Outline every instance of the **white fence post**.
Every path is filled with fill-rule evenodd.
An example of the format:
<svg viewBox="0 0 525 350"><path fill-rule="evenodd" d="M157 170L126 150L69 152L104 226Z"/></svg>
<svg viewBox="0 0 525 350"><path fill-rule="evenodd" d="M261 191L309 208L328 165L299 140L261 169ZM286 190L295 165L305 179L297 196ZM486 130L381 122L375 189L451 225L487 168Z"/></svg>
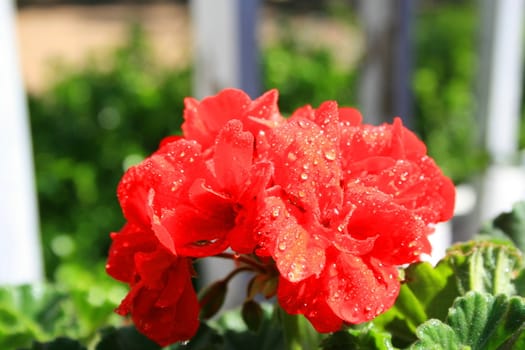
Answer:
<svg viewBox="0 0 525 350"><path fill-rule="evenodd" d="M257 97L260 92L259 53L257 47L257 27L259 0L191 0L191 13L194 42L194 68L193 91L194 97L199 98L215 94L220 90L229 87L240 88L253 98ZM203 270L202 279L205 286L227 274L233 267L232 262L217 259L213 261L203 260L201 266ZM231 307L242 302L247 280L236 278L230 284L225 307Z"/></svg>
<svg viewBox="0 0 525 350"><path fill-rule="evenodd" d="M0 178L0 284L18 284L36 282L42 280L42 268L41 255L38 231L38 219L33 172L31 142L24 91L19 68L19 64L15 39L15 9L13 0L1 0L0 5L0 157L1 161Z"/></svg>
<svg viewBox="0 0 525 350"><path fill-rule="evenodd" d="M525 6L525 0L483 0L483 5L485 25L490 30L485 33L484 41L488 44L483 51L484 55L480 71L482 75L481 83L480 110L481 116L485 121L485 144L490 155L493 163L488 169L483 182L481 191L480 216L481 220L488 219L504 211L510 210L513 202L525 199L525 173L524 166L518 154L518 140L522 85L523 59L523 25Z"/></svg>
<svg viewBox="0 0 525 350"><path fill-rule="evenodd" d="M259 0L191 0L192 25L194 33L194 60L195 64L194 79L194 97L199 98L215 94L220 90L227 87L234 87L242 89L254 98L260 91L257 40L256 34Z"/></svg>

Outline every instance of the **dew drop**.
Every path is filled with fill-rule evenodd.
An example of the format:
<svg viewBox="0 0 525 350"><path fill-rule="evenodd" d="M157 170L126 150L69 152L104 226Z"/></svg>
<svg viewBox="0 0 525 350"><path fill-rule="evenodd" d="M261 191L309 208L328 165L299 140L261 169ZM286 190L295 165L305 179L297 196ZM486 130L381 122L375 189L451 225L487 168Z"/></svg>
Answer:
<svg viewBox="0 0 525 350"><path fill-rule="evenodd" d="M185 346L187 346L189 344L190 340L183 340L185 341L181 341L180 344L180 345Z"/></svg>
<svg viewBox="0 0 525 350"><path fill-rule="evenodd" d="M278 217L280 214L280 209L279 207L275 207L275 209L274 207L271 214L274 219Z"/></svg>
<svg viewBox="0 0 525 350"><path fill-rule="evenodd" d="M301 190L298 192L298 196L301 198L304 198L306 194L305 193L305 192Z"/></svg>
<svg viewBox="0 0 525 350"><path fill-rule="evenodd" d="M295 161L297 158L297 157L293 152L289 152L287 157L289 157L287 158L291 161Z"/></svg>
<svg viewBox="0 0 525 350"><path fill-rule="evenodd" d="M307 128L309 126L309 122L304 120L299 120L299 122L298 122L300 127L305 128Z"/></svg>
<svg viewBox="0 0 525 350"><path fill-rule="evenodd" d="M295 276L294 272L289 272L287 275L288 279L291 280L291 281L295 279Z"/></svg>
<svg viewBox="0 0 525 350"><path fill-rule="evenodd" d="M324 155L326 159L332 161L336 159L336 154L335 150L329 150L325 152Z"/></svg>
<svg viewBox="0 0 525 350"><path fill-rule="evenodd" d="M306 180L308 179L308 175L306 173L302 173L300 176L300 177L302 180Z"/></svg>
<svg viewBox="0 0 525 350"><path fill-rule="evenodd" d="M280 242L278 245L279 252L280 250L281 252L286 250L286 244L285 242Z"/></svg>

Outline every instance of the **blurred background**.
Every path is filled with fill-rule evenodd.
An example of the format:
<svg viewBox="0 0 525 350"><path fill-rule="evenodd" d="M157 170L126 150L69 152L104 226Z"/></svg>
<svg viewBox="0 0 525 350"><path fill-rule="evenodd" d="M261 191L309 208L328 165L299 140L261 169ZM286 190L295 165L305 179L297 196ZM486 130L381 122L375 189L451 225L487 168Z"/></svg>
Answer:
<svg viewBox="0 0 525 350"><path fill-rule="evenodd" d="M110 311L125 290L105 276L104 266L110 242L109 232L118 231L124 222L116 197L116 187L124 171L152 152L164 136L178 133L182 120L183 100L185 96L203 97L229 85L241 86L254 97L272 87L280 90L280 109L285 115L305 104L317 105L324 100L337 100L339 104L361 108L367 122L378 124L397 115L427 143L429 153L460 188L462 201L457 217L451 229L451 240L468 238L478 226L483 195L492 191L485 188L487 175L504 177L503 182L512 187L512 195L523 195L522 151L525 146L525 111L521 102L523 60L521 54L522 34L521 17L507 20L510 29L498 29L498 5L482 0L406 0L386 1L316 0L204 1L19 0L14 3L14 29L20 75L27 103L27 113L31 135L39 218L39 228L45 279L76 289ZM508 122L502 117L494 124L490 104L499 76L504 76L503 86L512 91L502 98L514 96ZM510 62L492 53L505 50L497 47L502 30L514 31L519 44L510 41ZM490 131L509 124L512 134L495 134L496 146L490 143ZM493 67L516 67L504 75ZM216 6L230 6L228 11L219 11ZM497 173L503 168L513 173L508 175ZM521 9L521 1L509 1Z"/></svg>

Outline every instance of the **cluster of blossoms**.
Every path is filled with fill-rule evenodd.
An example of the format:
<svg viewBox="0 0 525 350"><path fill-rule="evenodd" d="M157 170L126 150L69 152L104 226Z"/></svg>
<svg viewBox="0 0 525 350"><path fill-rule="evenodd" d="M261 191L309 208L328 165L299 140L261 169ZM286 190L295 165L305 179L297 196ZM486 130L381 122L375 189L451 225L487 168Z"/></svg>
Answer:
<svg viewBox="0 0 525 350"><path fill-rule="evenodd" d="M277 105L278 91L272 90L253 101L241 91L228 88L215 96L198 101L192 98L185 99L183 137L173 136L163 140L158 150L141 163L127 170L118 187L118 197L127 222L120 232L113 233L107 268L111 276L130 285L130 291L117 309L118 314L130 314L137 328L159 344L164 345L191 338L197 331L201 306L192 283L195 272L192 265L195 260L215 256L232 258L244 271L251 269L257 274L250 295L258 291L269 297L276 295L278 304L288 313L304 315L319 332L336 332L343 324L369 321L392 306L400 289L397 266L414 262L432 250L427 237L433 231L432 224L447 220L452 216L455 192L452 183L426 154L426 146L396 118L392 124L374 126L363 124L358 110L338 107L337 102L327 101L316 109L309 106L299 108L288 118L281 117Z"/></svg>

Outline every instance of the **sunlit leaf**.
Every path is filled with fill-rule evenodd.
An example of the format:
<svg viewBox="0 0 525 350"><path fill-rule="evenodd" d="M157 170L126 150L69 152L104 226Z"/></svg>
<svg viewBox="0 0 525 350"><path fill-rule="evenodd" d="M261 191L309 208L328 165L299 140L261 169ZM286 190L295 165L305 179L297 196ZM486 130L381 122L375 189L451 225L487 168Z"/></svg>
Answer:
<svg viewBox="0 0 525 350"><path fill-rule="evenodd" d="M503 294L496 296L480 292L472 291L463 296L458 298L449 312L445 322L433 319L426 322L416 329L419 340L409 348L412 349L470 349L474 350L489 349L521 349L525 344L525 300L517 296L509 297Z"/></svg>
<svg viewBox="0 0 525 350"><path fill-rule="evenodd" d="M393 350L395 349L391 342L391 335L388 333L377 329L371 324L366 325L366 326L358 328L353 328L343 331L336 332L322 342L321 347L324 350L345 350L349 349L362 350Z"/></svg>
<svg viewBox="0 0 525 350"><path fill-rule="evenodd" d="M411 265L404 271L405 281L402 286L394 307L374 320L374 324L393 333L393 345L406 346L416 340L416 330L419 325L432 318L445 321L449 309L456 298L465 294L470 291L484 292L495 295L502 293L510 296L516 294L517 284L522 280L517 278L521 270L521 253L513 246L503 242L499 243L486 240L482 241L472 241L455 245L447 251L447 256L434 267L430 263L423 262Z"/></svg>

